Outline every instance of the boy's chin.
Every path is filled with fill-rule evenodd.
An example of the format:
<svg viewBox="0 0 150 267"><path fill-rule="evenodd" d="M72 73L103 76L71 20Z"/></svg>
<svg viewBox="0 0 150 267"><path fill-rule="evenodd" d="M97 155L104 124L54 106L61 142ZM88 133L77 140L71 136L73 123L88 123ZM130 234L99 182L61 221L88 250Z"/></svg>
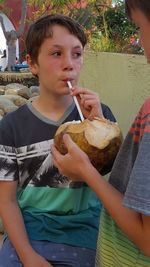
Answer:
<svg viewBox="0 0 150 267"><path fill-rule="evenodd" d="M67 95L71 94L70 93L70 89L67 87L66 87L62 89L62 94Z"/></svg>
<svg viewBox="0 0 150 267"><path fill-rule="evenodd" d="M70 95L70 89L68 88L62 88L62 90L59 90L57 93L59 96Z"/></svg>

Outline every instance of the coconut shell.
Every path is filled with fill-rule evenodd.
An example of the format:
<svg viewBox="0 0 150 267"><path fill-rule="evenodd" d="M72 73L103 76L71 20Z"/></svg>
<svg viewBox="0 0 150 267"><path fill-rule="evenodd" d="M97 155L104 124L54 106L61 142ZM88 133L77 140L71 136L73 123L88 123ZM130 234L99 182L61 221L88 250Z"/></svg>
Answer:
<svg viewBox="0 0 150 267"><path fill-rule="evenodd" d="M58 150L61 154L66 154L67 150L64 144L63 140L63 136L65 133L69 134L72 139L88 156L91 162L102 175L106 174L110 171L119 149L122 142L122 134L117 124L106 119L96 118L91 121L86 118L83 122L77 123L75 121L71 122L67 122L61 125L58 129L55 135L54 140L55 145Z"/></svg>

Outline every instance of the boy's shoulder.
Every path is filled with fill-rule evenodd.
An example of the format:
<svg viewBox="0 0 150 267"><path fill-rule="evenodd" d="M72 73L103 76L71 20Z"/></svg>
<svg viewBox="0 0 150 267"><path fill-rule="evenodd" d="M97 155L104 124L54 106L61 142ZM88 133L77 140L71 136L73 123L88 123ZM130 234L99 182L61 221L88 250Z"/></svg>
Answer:
<svg viewBox="0 0 150 267"><path fill-rule="evenodd" d="M21 106L15 110L10 112L5 115L4 116L0 121L0 126L3 125L10 123L13 123L15 119L19 119L21 117L25 114L26 114L26 113L28 109L27 110L27 105L25 104Z"/></svg>

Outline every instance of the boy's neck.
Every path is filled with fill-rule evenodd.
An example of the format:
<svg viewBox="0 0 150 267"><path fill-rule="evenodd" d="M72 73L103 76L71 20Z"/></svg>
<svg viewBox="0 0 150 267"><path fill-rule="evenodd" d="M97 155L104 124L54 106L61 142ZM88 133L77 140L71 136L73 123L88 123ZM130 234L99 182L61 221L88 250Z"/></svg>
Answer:
<svg viewBox="0 0 150 267"><path fill-rule="evenodd" d="M72 97L70 95L66 95L58 97L50 97L50 98L43 96L45 95L41 95L35 99L32 103L33 107L44 116L54 121L58 121L62 116L67 109L72 103L73 101Z"/></svg>

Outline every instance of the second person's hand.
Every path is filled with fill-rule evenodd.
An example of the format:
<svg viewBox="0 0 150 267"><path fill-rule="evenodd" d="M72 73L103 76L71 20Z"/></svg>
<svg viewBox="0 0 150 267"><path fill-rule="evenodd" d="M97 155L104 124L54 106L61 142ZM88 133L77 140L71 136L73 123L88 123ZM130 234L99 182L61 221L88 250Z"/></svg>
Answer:
<svg viewBox="0 0 150 267"><path fill-rule="evenodd" d="M81 181L81 178L84 171L87 165L91 164L89 159L87 155L74 143L69 135L65 134L63 137L64 141L64 143L68 151L68 153L64 155L60 154L60 152L56 149L55 145L51 145L53 161L54 165L58 168L59 172L64 175L71 178L72 180L77 181Z"/></svg>

